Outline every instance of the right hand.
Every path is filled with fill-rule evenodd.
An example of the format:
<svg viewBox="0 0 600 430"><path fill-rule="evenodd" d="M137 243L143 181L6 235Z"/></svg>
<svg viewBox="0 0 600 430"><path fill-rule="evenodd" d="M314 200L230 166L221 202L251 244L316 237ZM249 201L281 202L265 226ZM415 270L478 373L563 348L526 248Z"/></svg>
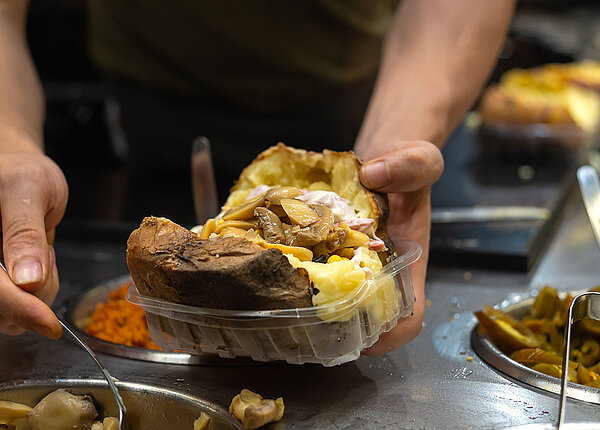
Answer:
<svg viewBox="0 0 600 430"><path fill-rule="evenodd" d="M6 153L0 154L0 212L3 259L8 274L0 269L0 333L16 335L30 329L54 340L62 335L62 326L49 306L57 295L59 286L58 275L53 245L54 230L62 218L66 207L68 196L68 188L66 180L60 168L49 158L41 153Z"/></svg>

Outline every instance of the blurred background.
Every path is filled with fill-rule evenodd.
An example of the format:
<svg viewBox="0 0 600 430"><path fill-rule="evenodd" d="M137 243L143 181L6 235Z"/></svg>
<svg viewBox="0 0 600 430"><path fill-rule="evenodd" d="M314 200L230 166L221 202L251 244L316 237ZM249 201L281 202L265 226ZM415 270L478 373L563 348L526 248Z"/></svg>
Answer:
<svg viewBox="0 0 600 430"><path fill-rule="evenodd" d="M42 80L47 102L45 137L47 153L64 169L70 188L70 199L61 229L66 233L73 232L81 235L82 225L103 231L103 226L119 226L124 234L141 219L122 210L134 197L124 194L128 179L125 167L127 143L116 122L118 106L112 101L106 84L90 62L87 49L86 2L71 0L53 1L31 0L28 22L28 36L33 57ZM538 196L536 204L558 214L561 202L565 195L565 177L571 178L572 164L557 166L545 159L538 167L535 160L510 160L499 164L495 161L492 176L485 160L476 160L471 148L471 137L467 120L451 138L444 151L447 162L446 172L434 190L433 203L435 209L504 204L520 204L531 201L531 194ZM531 67L552 62L569 62L581 60L600 60L600 7L596 1L554 0L520 1L507 39L497 65L490 78L490 83L496 82L504 71L517 67ZM464 253L476 253L481 259L470 259L470 264L484 264L499 253L506 257L508 266L527 270L531 267L543 246L539 237L546 236L553 223L545 219L538 222L518 223L503 231L506 226L478 224L482 231L474 234L471 224L467 228L459 223L434 225L432 241L432 262L441 264L462 262ZM193 223L192 196L187 192L172 204L185 209L169 214L184 224ZM527 187L512 200L506 196L523 184ZM513 237L499 244L497 237ZM490 199L491 195L498 196L501 201ZM189 179L181 178L189 187Z"/></svg>

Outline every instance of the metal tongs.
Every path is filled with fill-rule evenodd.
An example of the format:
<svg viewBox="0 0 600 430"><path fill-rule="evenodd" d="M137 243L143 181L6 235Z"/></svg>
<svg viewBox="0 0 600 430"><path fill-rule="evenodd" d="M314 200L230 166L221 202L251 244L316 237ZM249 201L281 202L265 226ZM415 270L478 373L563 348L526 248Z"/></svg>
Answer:
<svg viewBox="0 0 600 430"><path fill-rule="evenodd" d="M90 356L101 370L116 401L119 411L119 430L129 430L127 422L125 405L112 376L93 351L75 332L71 330L65 322L56 314L55 315L66 332L68 332L76 341ZM6 267L0 260L0 268L7 273Z"/></svg>
<svg viewBox="0 0 600 430"><path fill-rule="evenodd" d="M572 325L581 320L590 319L600 321L600 293L591 291L579 294L574 298L569 307L564 336L565 339L563 353L560 398L557 426L557 430L562 430L565 419L565 413L567 397L567 380L569 364L571 333ZM580 166L577 172L577 176L584 204L598 247L600 247L600 182L596 170L591 166Z"/></svg>
<svg viewBox="0 0 600 430"><path fill-rule="evenodd" d="M563 369L561 377L561 384L559 410L558 415L557 430L561 430L564 423L567 395L567 379L569 364L571 332L572 325L577 322L586 319L591 319L600 321L600 293L596 292L585 292L576 296L569 307L568 315L565 327L565 338L563 354Z"/></svg>

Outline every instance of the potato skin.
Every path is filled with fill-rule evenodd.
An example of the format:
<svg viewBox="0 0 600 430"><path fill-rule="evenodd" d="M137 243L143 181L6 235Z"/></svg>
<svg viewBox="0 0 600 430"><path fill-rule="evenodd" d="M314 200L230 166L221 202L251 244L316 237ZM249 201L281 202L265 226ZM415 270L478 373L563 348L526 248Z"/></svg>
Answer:
<svg viewBox="0 0 600 430"><path fill-rule="evenodd" d="M196 234L164 218L146 217L138 229L132 232L127 243L127 264L134 282L141 294L177 303L208 308L239 310L262 310L311 307L312 303L308 275L304 269L294 269L281 251L274 249L267 250L243 238L225 237L203 240Z"/></svg>

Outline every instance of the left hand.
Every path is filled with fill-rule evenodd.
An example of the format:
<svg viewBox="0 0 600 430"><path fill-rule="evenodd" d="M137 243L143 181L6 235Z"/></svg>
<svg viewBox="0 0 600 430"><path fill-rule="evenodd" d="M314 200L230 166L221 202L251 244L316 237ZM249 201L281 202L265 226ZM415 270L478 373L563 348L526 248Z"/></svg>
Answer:
<svg viewBox="0 0 600 430"><path fill-rule="evenodd" d="M366 161L360 172L361 181L366 187L376 191L389 193L389 209L388 232L392 240L407 239L419 243L423 251L422 257L410 266L410 270L416 299L413 314L398 321L397 325L390 332L384 333L372 347L362 352L366 355L382 355L400 346L408 343L418 335L422 326L425 303L425 282L428 258L430 231L430 219L431 207L430 202L431 186L443 173L444 163L440 150L432 143L420 140L405 140L388 146L390 152L379 151L371 145L363 154L358 147L359 156Z"/></svg>

